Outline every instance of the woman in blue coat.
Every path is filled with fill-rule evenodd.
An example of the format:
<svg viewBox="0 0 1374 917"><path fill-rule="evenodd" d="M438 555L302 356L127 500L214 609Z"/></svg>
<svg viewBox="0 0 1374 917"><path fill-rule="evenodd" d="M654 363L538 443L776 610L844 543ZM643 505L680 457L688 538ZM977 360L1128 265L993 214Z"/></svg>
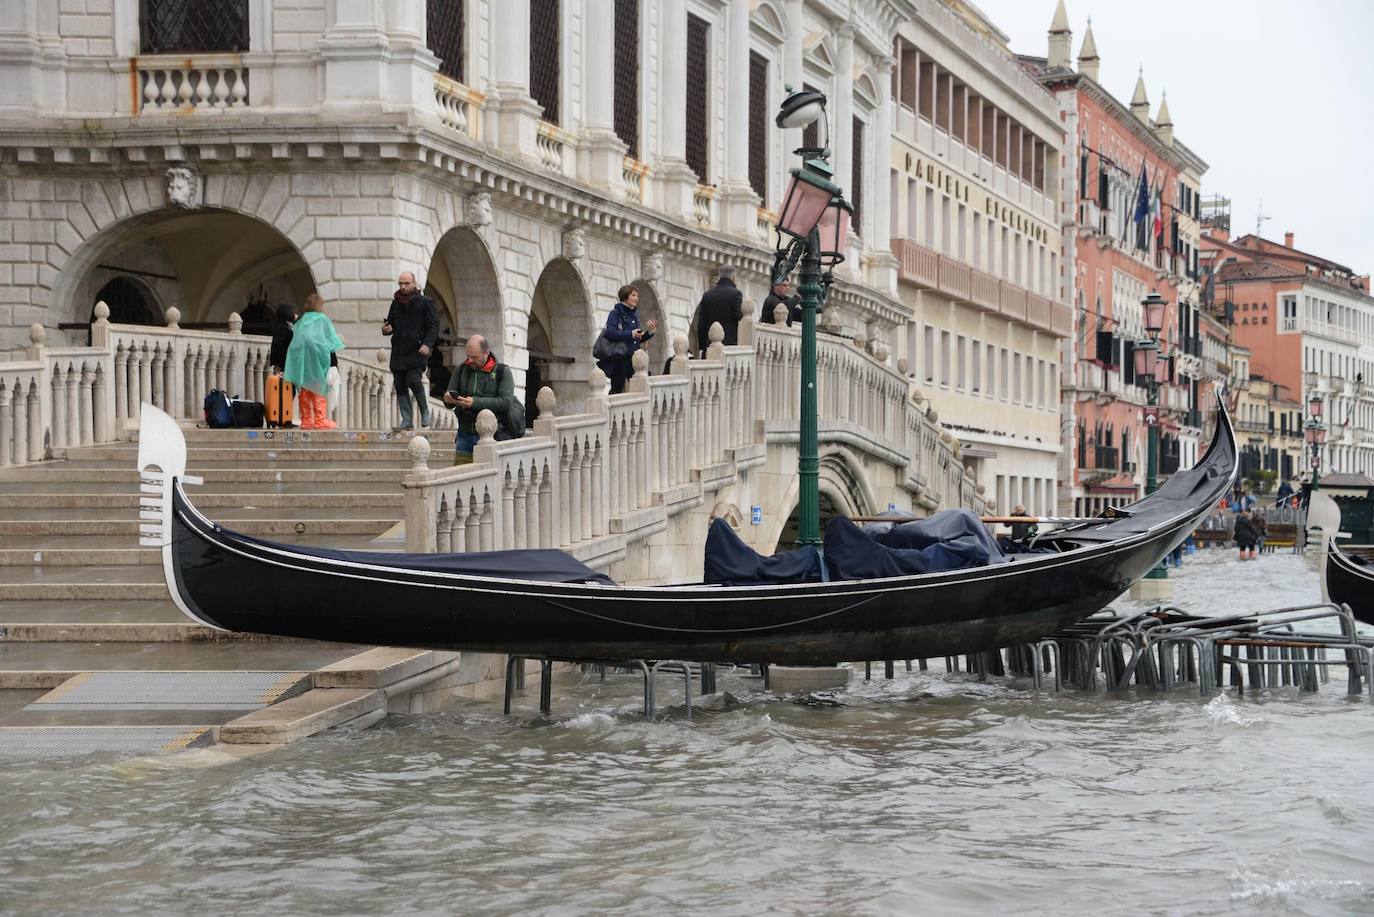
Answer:
<svg viewBox="0 0 1374 917"><path fill-rule="evenodd" d="M618 394L624 391L626 380L635 374L632 363L633 354L652 338L656 330L656 323L652 318L642 325L637 308L639 293L635 285L627 284L618 289L618 301L611 311L602 334L610 342L624 342L628 345L624 357L614 357L597 360L597 365L611 380L610 394Z"/></svg>

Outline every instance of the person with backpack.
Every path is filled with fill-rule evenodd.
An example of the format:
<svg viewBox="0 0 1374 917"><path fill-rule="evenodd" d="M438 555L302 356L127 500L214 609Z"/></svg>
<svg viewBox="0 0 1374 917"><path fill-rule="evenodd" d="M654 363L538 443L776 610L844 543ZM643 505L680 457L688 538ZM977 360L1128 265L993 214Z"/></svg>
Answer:
<svg viewBox="0 0 1374 917"><path fill-rule="evenodd" d="M334 353L345 346L327 315L323 311L324 299L318 294L313 293L306 297L303 313L294 326L292 339L287 352L283 375L296 389L299 394L301 429L332 429L338 425L328 417L327 399L329 370Z"/></svg>
<svg viewBox="0 0 1374 917"><path fill-rule="evenodd" d="M498 420L497 440L520 438L524 433L524 408L514 393L514 380L508 368L496 359L485 336L476 333L467 340L465 349L466 359L452 373L448 387L444 394L444 403L454 409L457 416L458 428L455 438L455 464L461 465L473 462L473 450L479 438L476 426L477 415L483 410L491 410Z"/></svg>

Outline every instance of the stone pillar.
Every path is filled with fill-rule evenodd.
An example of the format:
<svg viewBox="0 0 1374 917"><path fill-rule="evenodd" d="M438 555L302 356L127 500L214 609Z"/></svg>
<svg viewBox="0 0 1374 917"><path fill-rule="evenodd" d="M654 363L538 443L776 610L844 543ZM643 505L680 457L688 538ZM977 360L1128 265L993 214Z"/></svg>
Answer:
<svg viewBox="0 0 1374 917"><path fill-rule="evenodd" d="M750 132L748 80L750 69L749 31L749 0L729 0L726 36L726 72L730 87L726 94L725 153L725 168L718 197L723 228L734 234L752 236L757 233L757 209L761 201L749 184L749 140Z"/></svg>
<svg viewBox="0 0 1374 917"><path fill-rule="evenodd" d="M685 117L687 92L686 81L686 43L687 17L685 0L662 0L660 30L659 128L660 154L655 168L658 184L658 196L664 211L671 216L690 220L693 212L693 199L697 178L685 161L686 140Z"/></svg>
<svg viewBox="0 0 1374 917"><path fill-rule="evenodd" d="M873 150L874 174L873 193L867 196L870 206L869 228L866 240L869 259L869 284L894 296L897 294L899 260L891 253L891 177L892 117L895 101L891 95L891 75L895 62L890 56L885 56L876 61L878 98L874 116L871 145ZM905 194L900 192L899 197L904 200Z"/></svg>
<svg viewBox="0 0 1374 917"><path fill-rule="evenodd" d="M491 48L492 81L484 109L487 113L486 136L508 154L517 154L537 161L538 155L536 138L542 109L529 95L530 19L529 0L503 0L492 6Z"/></svg>
<svg viewBox="0 0 1374 917"><path fill-rule="evenodd" d="M49 115L65 111L65 75L66 51L55 31L58 5L29 2L10 2L0 4L0 113L11 115L37 114L40 110Z"/></svg>
<svg viewBox="0 0 1374 917"><path fill-rule="evenodd" d="M388 42L381 5L374 0L336 0L332 5L333 15L318 45L324 72L324 108L361 111L382 111L387 85L387 63L383 60Z"/></svg>
<svg viewBox="0 0 1374 917"><path fill-rule="evenodd" d="M803 65L805 32L802 27L804 12L804 0L786 0L786 13L789 36L783 49L783 77L785 86L791 86L794 91L800 91L804 86ZM782 131L784 174L797 163L791 152L801 145L803 132L800 128ZM775 114L778 106L785 97L784 93L775 93L770 100L770 116Z"/></svg>
<svg viewBox="0 0 1374 917"><path fill-rule="evenodd" d="M852 163L853 99L854 27L846 21L837 30L837 56L834 95L829 101L828 112L830 122L832 151L831 162L837 184L845 190L847 198L852 198L851 183Z"/></svg>
<svg viewBox="0 0 1374 917"><path fill-rule="evenodd" d="M609 188L615 198L624 197L623 162L627 147L616 134L614 126L614 92L615 58L613 51L615 28L615 0L585 0L585 19L583 29L584 88L583 126L579 148L579 175L595 186Z"/></svg>

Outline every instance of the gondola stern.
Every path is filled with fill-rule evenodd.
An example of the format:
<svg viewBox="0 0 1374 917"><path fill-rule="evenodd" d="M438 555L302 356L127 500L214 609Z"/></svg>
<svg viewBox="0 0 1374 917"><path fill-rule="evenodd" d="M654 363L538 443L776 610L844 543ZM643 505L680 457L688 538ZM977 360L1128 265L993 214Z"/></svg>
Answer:
<svg viewBox="0 0 1374 917"><path fill-rule="evenodd" d="M184 615L195 623L224 633L228 630L199 613L180 587L173 542L173 491L181 489L183 483L197 485L202 483L202 479L186 475L187 446L184 435L176 421L154 405L144 402L141 407L137 466L140 479L140 546L159 548L166 583L171 600Z"/></svg>

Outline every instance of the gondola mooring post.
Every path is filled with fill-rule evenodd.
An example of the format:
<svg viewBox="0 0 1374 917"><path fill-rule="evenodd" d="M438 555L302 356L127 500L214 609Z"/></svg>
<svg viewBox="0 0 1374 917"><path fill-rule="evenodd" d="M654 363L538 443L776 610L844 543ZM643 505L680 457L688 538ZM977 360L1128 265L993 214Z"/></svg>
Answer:
<svg viewBox="0 0 1374 917"><path fill-rule="evenodd" d="M894 678L894 660L885 660L885 679L890 680ZM909 669L909 663L908 665L908 671Z"/></svg>
<svg viewBox="0 0 1374 917"><path fill-rule="evenodd" d="M503 715L510 715L512 708L512 700L515 687L515 666L521 661L520 657L510 656L507 661L506 668L503 708Z"/></svg>
<svg viewBox="0 0 1374 917"><path fill-rule="evenodd" d="M543 659L540 662L540 714L547 715L551 713L551 700L553 673L553 660Z"/></svg>

